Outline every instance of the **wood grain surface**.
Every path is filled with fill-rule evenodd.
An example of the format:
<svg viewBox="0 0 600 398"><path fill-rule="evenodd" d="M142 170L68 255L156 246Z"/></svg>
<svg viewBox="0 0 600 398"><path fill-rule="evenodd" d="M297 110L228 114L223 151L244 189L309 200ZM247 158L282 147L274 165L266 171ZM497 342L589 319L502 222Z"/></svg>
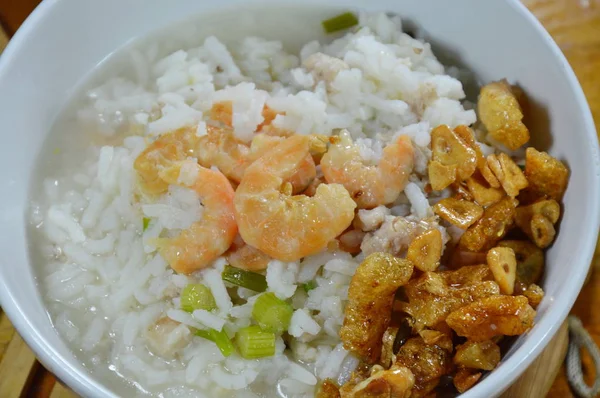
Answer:
<svg viewBox="0 0 600 398"><path fill-rule="evenodd" d="M558 43L572 66L585 92L597 126L600 126L600 0L523 0L524 4L534 13ZM32 397L41 398L72 398L77 396L60 383L36 361L35 357L11 325L9 320L0 309L0 398ZM558 333L540 357L530 366L519 380L504 394L503 398L543 397L554 398L575 398L569 387L562 364L565 353L568 336L566 325L562 325ZM597 247L591 274L571 313L582 319L584 326L600 346L600 312L594 310L600 307L600 252ZM0 5L0 23L5 29L0 28L0 53L4 48L9 38L37 4L39 0L1 0ZM585 377L589 384L595 375L590 358L583 354Z"/></svg>
<svg viewBox="0 0 600 398"><path fill-rule="evenodd" d="M547 395L559 373L561 372L561 365L564 360L568 346L568 327L566 322L565 322L543 352L521 376L502 396L502 398L508 398L543 397Z"/></svg>
<svg viewBox="0 0 600 398"><path fill-rule="evenodd" d="M8 35L4 32L2 28L0 26L0 53L1 53L3 49L4 49L8 42Z"/></svg>

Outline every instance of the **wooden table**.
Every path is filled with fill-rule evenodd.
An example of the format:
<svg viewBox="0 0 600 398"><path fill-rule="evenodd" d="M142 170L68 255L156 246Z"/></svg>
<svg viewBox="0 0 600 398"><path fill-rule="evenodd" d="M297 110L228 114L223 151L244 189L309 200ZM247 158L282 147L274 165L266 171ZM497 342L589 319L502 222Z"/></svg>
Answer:
<svg viewBox="0 0 600 398"><path fill-rule="evenodd" d="M576 73L588 99L597 126L600 126L600 0L523 0L532 12L538 17L560 46ZM7 318L0 310L0 398L27 397L44 397L61 398L74 397L73 393L58 383L53 376L42 367L14 329ZM564 324L551 344L526 372L522 378L508 391L505 397L518 398L529 397L534 398L546 396L550 398L575 398L568 385L563 367L559 369L566 347L567 331ZM590 279L582 291L571 313L581 318L585 326L600 346L600 313L594 310L600 307L600 253L597 249ZM12 34L36 5L39 0L4 0L0 6L0 22L6 31L0 30L0 52L8 40L6 32ZM590 358L584 355L583 359L588 383L594 376Z"/></svg>

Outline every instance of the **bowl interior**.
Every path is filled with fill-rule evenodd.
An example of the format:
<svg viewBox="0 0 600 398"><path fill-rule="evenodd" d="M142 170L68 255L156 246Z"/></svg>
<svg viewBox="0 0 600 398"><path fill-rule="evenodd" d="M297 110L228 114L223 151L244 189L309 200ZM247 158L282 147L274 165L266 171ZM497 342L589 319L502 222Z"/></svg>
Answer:
<svg viewBox="0 0 600 398"><path fill-rule="evenodd" d="M275 4L256 1L232 0L217 2L200 2L193 0L178 0L176 6L170 0L153 0L151 7L146 0L97 0L84 2L76 0L46 0L34 13L15 37L0 59L0 133L7 144L0 149L0 194L3 199L0 218L0 302L20 332L46 366L83 396L111 395L111 388L92 378L75 359L55 332L39 295L34 264L30 262L26 226L30 183L36 174L36 157L43 149L44 138L63 105L86 74L114 50L133 38L146 35L158 28L183 20L191 14L227 9L232 16L231 24L240 23L244 7L263 7L265 12L279 12L295 2L291 0L280 0ZM324 18L344 7L397 12L410 24L419 27L442 58L471 69L481 82L505 78L523 88L530 102L528 121L536 147L546 150L567 163L571 170L569 186L564 199L564 215L557 240L547 254L547 266L543 284L546 296L538 311L538 323L531 332L516 341L498 368L464 397L494 396L502 392L534 358L553 335L577 296L587 271L598 231L598 201L600 197L600 166L596 135L585 99L569 66L549 37L517 1L484 2L476 0L435 1L379 0L366 3L356 0L334 0L323 6L316 0L308 0L301 6L311 10L322 10ZM282 25L248 21L262 35L294 45L306 32L302 30L282 29Z"/></svg>

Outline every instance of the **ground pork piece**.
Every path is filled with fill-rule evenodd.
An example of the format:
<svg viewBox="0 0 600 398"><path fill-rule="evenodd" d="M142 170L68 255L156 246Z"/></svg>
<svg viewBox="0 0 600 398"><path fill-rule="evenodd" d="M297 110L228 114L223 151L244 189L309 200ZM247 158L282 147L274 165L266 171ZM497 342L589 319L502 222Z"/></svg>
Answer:
<svg viewBox="0 0 600 398"><path fill-rule="evenodd" d="M361 251L360 247L363 239L365 235L365 232L358 230L354 229L345 232L341 235L338 238L340 250L353 254L357 254Z"/></svg>
<svg viewBox="0 0 600 398"><path fill-rule="evenodd" d="M405 254L410 244L417 236L426 231L434 228L439 229L442 234L443 240L443 244L446 244L449 238L445 230L439 226L435 217L417 221L408 217L402 217L386 216L384 221L380 228L374 231L370 232L365 236L361 245L361 249L366 255L377 252L385 252L390 253L396 256L401 256Z"/></svg>
<svg viewBox="0 0 600 398"><path fill-rule="evenodd" d="M351 280L348 293L348 303L346 307L343 325L340 331L340 336L345 348L359 356L366 362L371 364L377 361L381 353L382 337L390 322L395 291L409 281L413 271L413 264L407 260L396 258L387 253L375 253L370 255L360 264Z"/></svg>
<svg viewBox="0 0 600 398"><path fill-rule="evenodd" d="M412 111L418 116L422 117L425 111L433 102L439 98L435 85L429 82L427 82L420 85L418 89L414 94L409 102Z"/></svg>
<svg viewBox="0 0 600 398"><path fill-rule="evenodd" d="M380 227L388 216L391 214L390 209L385 206L381 205L373 209L359 209L356 217L353 223L354 227L366 232L372 231Z"/></svg>
<svg viewBox="0 0 600 398"><path fill-rule="evenodd" d="M303 66L312 74L315 81L325 81L329 87L340 71L349 69L348 64L342 60L319 52L310 55L303 63Z"/></svg>
<svg viewBox="0 0 600 398"><path fill-rule="evenodd" d="M146 331L145 335L148 347L151 351L160 356L166 358L173 358L176 352L187 345L191 341L192 335L188 327L173 320L167 317L164 317L160 319Z"/></svg>

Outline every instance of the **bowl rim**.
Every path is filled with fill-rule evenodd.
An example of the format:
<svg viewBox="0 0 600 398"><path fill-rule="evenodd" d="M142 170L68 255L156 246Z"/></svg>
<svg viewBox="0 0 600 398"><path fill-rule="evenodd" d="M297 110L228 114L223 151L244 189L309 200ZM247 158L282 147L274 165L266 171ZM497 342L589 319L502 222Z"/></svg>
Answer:
<svg viewBox="0 0 600 398"><path fill-rule="evenodd" d="M34 353L38 361L56 377L59 382L83 397L105 397L116 398L118 397L87 373L80 372L72 366L73 359L67 358L49 344L44 336L28 320L17 301L3 289L0 289L0 305L23 340ZM61 0L42 0L22 24L12 37L0 56L0 80L23 42L27 41L28 37L33 34L37 23L46 18L52 8L56 6Z"/></svg>
<svg viewBox="0 0 600 398"><path fill-rule="evenodd" d="M592 207L589 219L588 232L580 235L584 250L578 262L586 262L588 266L579 266L571 275L571 284L576 288L564 292L561 302L555 303L551 313L546 314L529 333L529 338L516 352L527 352L518 356L514 354L502 363L503 373L493 371L483 380L470 390L462 394L461 398L476 398L486 391L499 395L507 389L541 353L559 329L573 305L582 287L592 260L597 240L600 223L600 207ZM0 301L3 309L20 335L36 355L37 359L59 379L80 395L88 397L117 397L88 373L80 372L72 366L73 359L65 356L49 345L45 337L30 323L18 304L10 294L0 288ZM593 118L582 88L568 61L554 40L538 20L525 6L520 0L504 0L525 23L531 25L563 69L565 78L576 99L578 109L586 127L583 136L588 139L589 147L596 169L600 169L600 161L598 139ZM0 79L22 44L34 33L36 25L48 15L50 10L63 0L43 0L27 18L9 42L0 57ZM586 194L600 199L600 171L596 171L594 184ZM499 391L498 386L503 386Z"/></svg>

